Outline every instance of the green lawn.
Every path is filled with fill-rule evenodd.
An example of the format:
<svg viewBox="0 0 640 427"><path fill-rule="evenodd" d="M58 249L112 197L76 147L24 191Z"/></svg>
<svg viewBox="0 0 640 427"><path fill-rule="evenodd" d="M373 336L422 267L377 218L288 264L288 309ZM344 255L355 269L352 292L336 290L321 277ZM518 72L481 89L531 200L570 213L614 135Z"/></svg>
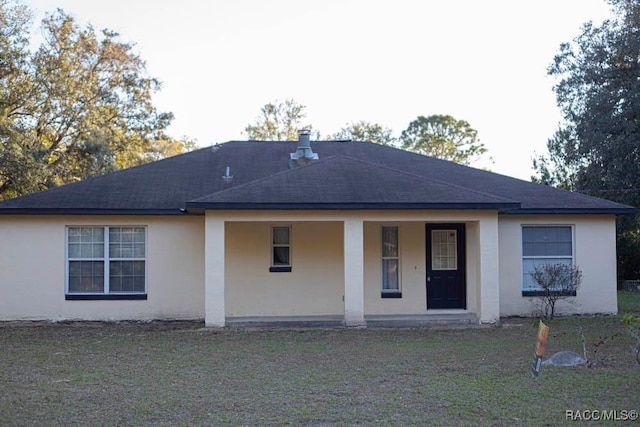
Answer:
<svg viewBox="0 0 640 427"><path fill-rule="evenodd" d="M631 314L640 315L640 292L620 291L618 293L618 309L621 314Z"/></svg>
<svg viewBox="0 0 640 427"><path fill-rule="evenodd" d="M266 331L228 330L220 331L204 330L201 323L188 322L45 324L8 324L0 325L0 425L161 425L172 426L217 425L304 425L316 426L355 425L566 425L565 410L640 410L640 370L630 349L631 341L618 316L591 316L552 320L546 355L562 350L582 351L578 327L585 331L588 354L596 363L594 367L543 368L538 379L528 373L537 331L531 319L507 319L498 327L455 329L385 330L288 330ZM620 294L620 310L640 312L640 294ZM594 357L595 342L603 341Z"/></svg>

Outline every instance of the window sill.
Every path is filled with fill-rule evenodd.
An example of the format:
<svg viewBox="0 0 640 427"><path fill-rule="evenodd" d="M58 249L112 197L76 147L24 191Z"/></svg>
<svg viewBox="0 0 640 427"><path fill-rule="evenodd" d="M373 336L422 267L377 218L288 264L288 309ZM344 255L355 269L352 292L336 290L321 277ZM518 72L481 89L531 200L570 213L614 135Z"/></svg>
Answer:
<svg viewBox="0 0 640 427"><path fill-rule="evenodd" d="M402 293L400 292L381 292L381 298L402 298Z"/></svg>
<svg viewBox="0 0 640 427"><path fill-rule="evenodd" d="M522 296L525 297L539 297L547 295L548 294L544 291L522 291ZM566 291L562 292L552 292L551 295L566 296L577 296L576 291Z"/></svg>
<svg viewBox="0 0 640 427"><path fill-rule="evenodd" d="M65 294L65 300L147 300L147 294Z"/></svg>
<svg viewBox="0 0 640 427"><path fill-rule="evenodd" d="M290 272L292 271L292 267L290 266L275 266L269 268L269 272Z"/></svg>

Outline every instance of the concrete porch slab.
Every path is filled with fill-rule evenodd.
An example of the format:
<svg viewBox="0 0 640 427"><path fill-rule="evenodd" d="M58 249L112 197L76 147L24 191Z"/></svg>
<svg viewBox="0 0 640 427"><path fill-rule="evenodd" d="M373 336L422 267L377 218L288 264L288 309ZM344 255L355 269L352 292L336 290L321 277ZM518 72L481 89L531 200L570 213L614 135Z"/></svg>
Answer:
<svg viewBox="0 0 640 427"><path fill-rule="evenodd" d="M417 328L440 327L469 326L475 326L479 325L479 319L475 313L470 313L463 312L459 313L435 313L412 315L365 315L365 320L368 328Z"/></svg>
<svg viewBox="0 0 640 427"><path fill-rule="evenodd" d="M321 315L317 316L267 316L245 317L234 317L226 318L226 326L234 328L250 328L254 327L263 328L340 328L344 326L344 317L340 315Z"/></svg>
<svg viewBox="0 0 640 427"><path fill-rule="evenodd" d="M479 320L476 314L472 313L460 312L462 313L435 313L412 315L365 315L366 328L418 328L441 327L469 327L479 325ZM226 319L226 326L233 328L345 328L344 316L338 315L322 315L320 316L268 316L246 317L230 317Z"/></svg>

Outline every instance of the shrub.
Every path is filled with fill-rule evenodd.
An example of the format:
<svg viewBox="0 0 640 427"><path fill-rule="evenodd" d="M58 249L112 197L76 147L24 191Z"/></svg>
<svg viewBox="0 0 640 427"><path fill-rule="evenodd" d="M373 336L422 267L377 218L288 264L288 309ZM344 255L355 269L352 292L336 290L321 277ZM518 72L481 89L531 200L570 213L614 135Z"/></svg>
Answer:
<svg viewBox="0 0 640 427"><path fill-rule="evenodd" d="M582 273L578 267L565 264L545 264L536 267L531 274L533 281L539 285L540 293L537 297L538 306L540 310L540 314L547 319L552 319L555 314L555 309L557 301L574 297L582 282ZM574 298L567 301L576 304Z"/></svg>

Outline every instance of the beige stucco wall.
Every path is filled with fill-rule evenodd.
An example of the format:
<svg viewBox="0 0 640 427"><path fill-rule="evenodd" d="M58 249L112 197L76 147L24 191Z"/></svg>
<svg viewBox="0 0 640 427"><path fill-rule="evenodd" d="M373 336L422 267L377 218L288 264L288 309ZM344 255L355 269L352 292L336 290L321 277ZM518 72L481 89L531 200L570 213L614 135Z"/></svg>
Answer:
<svg viewBox="0 0 640 427"><path fill-rule="evenodd" d="M226 222L225 227L225 309L227 317L340 315L344 313L343 295L344 291L343 226L341 222ZM271 227L278 225L291 225L291 272L269 272L271 251Z"/></svg>
<svg viewBox="0 0 640 427"><path fill-rule="evenodd" d="M559 314L586 313L617 313L615 219L614 215L548 216L515 216L505 215L500 217L499 226L500 264L500 311L502 316L525 315L530 314L534 311L533 297L522 297L522 256L521 229L522 225L570 225L574 227L575 264L582 270L583 281L576 298L579 306L560 302L556 308Z"/></svg>
<svg viewBox="0 0 640 427"><path fill-rule="evenodd" d="M56 321L74 319L97 320L153 319L181 319L202 318L204 314L204 217L117 216L0 216L0 287L2 294L0 301L0 320L34 319ZM139 301L120 300L114 301L65 301L65 229L69 225L142 225L147 227L147 283L148 299Z"/></svg>
<svg viewBox="0 0 640 427"><path fill-rule="evenodd" d="M426 267L425 244L425 223L365 222L364 227L365 280L364 293L364 307L366 315L391 314L417 314L426 312ZM402 298L381 298L382 275L381 258L381 226L398 226L399 235L400 279Z"/></svg>
<svg viewBox="0 0 640 427"><path fill-rule="evenodd" d="M427 314L426 300L427 296L426 279L426 222L365 222L364 228L365 262L365 315L415 314ZM402 298L381 298L381 226L399 226L400 264L400 275ZM466 277L467 285L466 296L468 312L479 313L477 294L479 285L478 270L478 226L476 222L465 222L466 230Z"/></svg>
<svg viewBox="0 0 640 427"><path fill-rule="evenodd" d="M488 211L411 211L297 212L293 211L255 212L238 211L223 213L225 241L224 268L225 280L223 313L228 317L344 314L344 289L345 275L343 222L345 218L362 221L364 229L364 315L426 313L426 285L425 224L431 222L462 222L466 224L467 310L488 321L496 317L491 303L499 304L500 316L525 315L532 311L531 298L521 297L521 224L571 224L575 231L576 263L583 271L583 286L578 293L580 306L559 306L561 312L612 313L617 311L615 265L615 219L613 215L592 216L500 216ZM4 292L0 302L0 319L97 320L203 318L205 311L205 220L203 216L0 216L0 288ZM143 225L147 227L148 251L148 300L142 301L66 301L64 297L65 275L65 227L69 225ZM399 299L381 299L380 228L384 224L400 226L401 282L403 297ZM270 226L279 224L291 225L293 271L289 273L270 273ZM498 250L491 248L493 240L498 242ZM501 276L491 272L496 268ZM499 280L499 288L492 283Z"/></svg>

